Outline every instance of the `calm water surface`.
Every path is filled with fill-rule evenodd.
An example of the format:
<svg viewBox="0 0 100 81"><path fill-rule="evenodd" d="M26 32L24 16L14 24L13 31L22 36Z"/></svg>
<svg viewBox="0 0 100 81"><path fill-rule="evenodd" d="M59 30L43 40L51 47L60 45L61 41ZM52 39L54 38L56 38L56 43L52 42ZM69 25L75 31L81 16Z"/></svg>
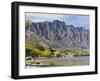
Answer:
<svg viewBox="0 0 100 81"><path fill-rule="evenodd" d="M36 59L39 61L55 61L55 60L59 62L64 62L62 61L67 62L89 62L89 56L84 56L80 57L66 57L54 58L48 58Z"/></svg>

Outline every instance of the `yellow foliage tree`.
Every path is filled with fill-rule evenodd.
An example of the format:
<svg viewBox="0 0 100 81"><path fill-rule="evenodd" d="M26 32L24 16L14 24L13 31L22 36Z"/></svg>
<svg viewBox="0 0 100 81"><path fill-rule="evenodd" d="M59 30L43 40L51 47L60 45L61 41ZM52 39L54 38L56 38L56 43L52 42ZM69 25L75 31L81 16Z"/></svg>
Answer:
<svg viewBox="0 0 100 81"><path fill-rule="evenodd" d="M45 49L43 52L43 56L46 57L50 57L51 52L50 51L49 49Z"/></svg>

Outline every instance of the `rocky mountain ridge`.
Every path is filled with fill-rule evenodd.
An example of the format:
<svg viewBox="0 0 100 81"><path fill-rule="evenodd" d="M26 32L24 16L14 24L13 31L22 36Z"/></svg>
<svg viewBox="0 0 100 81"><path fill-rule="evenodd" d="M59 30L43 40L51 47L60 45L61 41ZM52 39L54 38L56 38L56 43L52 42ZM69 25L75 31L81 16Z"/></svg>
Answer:
<svg viewBox="0 0 100 81"><path fill-rule="evenodd" d="M32 42L36 42L40 44L45 47L60 48L66 48L70 47L74 48L89 49L89 29L85 29L84 27L76 27L73 25L67 25L65 22L57 20L55 20L51 22L47 21L41 22L32 22L30 26L26 31L26 37L25 35L26 42L28 41Z"/></svg>

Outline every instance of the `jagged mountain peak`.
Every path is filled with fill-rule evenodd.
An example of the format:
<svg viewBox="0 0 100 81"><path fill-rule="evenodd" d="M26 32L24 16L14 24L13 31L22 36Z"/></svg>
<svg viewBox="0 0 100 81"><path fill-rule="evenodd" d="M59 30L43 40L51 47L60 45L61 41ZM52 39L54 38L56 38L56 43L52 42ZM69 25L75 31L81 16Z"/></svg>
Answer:
<svg viewBox="0 0 100 81"><path fill-rule="evenodd" d="M58 20L54 20L51 22L47 21L41 22L32 22L31 28L29 29L30 33L29 31L28 36L26 36L26 40L29 41L37 41L41 43L41 44L49 47L50 46L58 48L74 47L77 48L75 47L83 49L89 49L89 30L82 27L76 27L73 25L68 25L63 21Z"/></svg>

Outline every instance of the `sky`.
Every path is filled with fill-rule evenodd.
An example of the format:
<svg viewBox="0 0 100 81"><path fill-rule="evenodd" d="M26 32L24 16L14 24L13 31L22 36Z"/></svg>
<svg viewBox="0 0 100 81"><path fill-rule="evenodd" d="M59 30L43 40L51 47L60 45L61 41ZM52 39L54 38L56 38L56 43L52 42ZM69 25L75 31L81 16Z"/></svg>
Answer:
<svg viewBox="0 0 100 81"><path fill-rule="evenodd" d="M44 13L37 13L31 12L33 13L27 12L25 14L25 18L31 20L33 22L42 22L47 21L52 22L54 20L58 20L63 21L68 25L73 25L77 27L81 27L80 26L85 28L88 29L89 29L89 15L85 15L73 14L58 14Z"/></svg>

